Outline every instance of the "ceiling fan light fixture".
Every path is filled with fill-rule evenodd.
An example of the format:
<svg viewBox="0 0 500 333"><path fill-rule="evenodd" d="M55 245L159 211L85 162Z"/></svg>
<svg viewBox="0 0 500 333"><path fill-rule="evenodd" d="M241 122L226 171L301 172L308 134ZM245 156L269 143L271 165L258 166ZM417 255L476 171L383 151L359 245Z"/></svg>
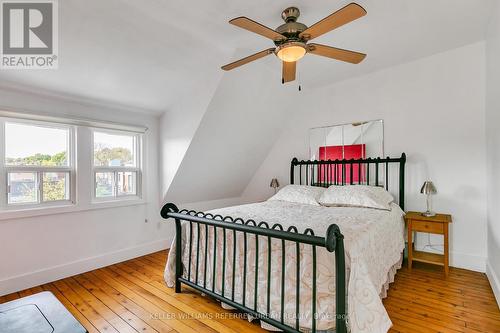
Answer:
<svg viewBox="0 0 500 333"><path fill-rule="evenodd" d="M298 42L290 42L279 46L276 51L276 56L285 62L293 62L297 61L303 57L306 53L306 48L304 43Z"/></svg>
<svg viewBox="0 0 500 333"><path fill-rule="evenodd" d="M228 71L254 61L260 59L273 53L281 60L282 72L282 84L296 80L296 74L297 62L308 53L319 56L354 64L357 64L364 60L367 54L314 43L310 43L310 41L329 32L347 24L367 14L366 9L355 3L350 3L310 26L309 27L297 20L300 15L300 10L296 7L288 7L282 13L282 17L285 23L280 25L276 29L272 29L260 23L243 16L237 17L229 21L229 23L243 29L270 39L276 47L269 48L238 60L221 67L222 70Z"/></svg>

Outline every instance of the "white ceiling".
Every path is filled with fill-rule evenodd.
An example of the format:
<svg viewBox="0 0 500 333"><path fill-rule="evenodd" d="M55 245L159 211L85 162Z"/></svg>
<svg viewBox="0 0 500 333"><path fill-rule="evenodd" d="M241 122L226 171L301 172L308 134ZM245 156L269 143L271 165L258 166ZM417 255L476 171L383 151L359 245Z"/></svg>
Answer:
<svg viewBox="0 0 500 333"><path fill-rule="evenodd" d="M220 66L237 58L272 46L271 41L227 24L228 19L244 15L274 28L282 23L280 16L281 10L290 5L298 6L302 13L299 21L310 25L351 1L308 1L304 0L284 1L245 0L177 1L145 0L59 0L60 69L52 71L0 71L0 86L12 85L37 91L43 94L55 94L135 109L139 111L158 113L164 112L184 98L196 98L196 90L205 89L206 77L232 75L232 72L222 73ZM369 57L360 65L347 64L312 55L306 57L299 63L299 76L302 86L307 89L416 59L484 39L488 13L486 0L361 0L357 2L367 9L369 15L319 38L316 42L367 53ZM251 75L255 71L281 70L278 59L271 56L238 69L241 75Z"/></svg>

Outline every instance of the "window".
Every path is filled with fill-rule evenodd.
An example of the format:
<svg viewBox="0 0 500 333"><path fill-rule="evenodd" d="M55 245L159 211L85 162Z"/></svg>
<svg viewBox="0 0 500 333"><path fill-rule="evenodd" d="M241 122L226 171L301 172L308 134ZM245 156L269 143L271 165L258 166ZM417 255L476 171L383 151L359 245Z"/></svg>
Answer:
<svg viewBox="0 0 500 333"><path fill-rule="evenodd" d="M115 199L141 196L138 190L141 178L140 157L141 136L137 134L124 132L93 130L93 137L94 198L98 200Z"/></svg>
<svg viewBox="0 0 500 333"><path fill-rule="evenodd" d="M105 123L97 121L69 119L43 115L34 115L0 110L0 220L21 216L35 216L61 212L119 206L134 203L142 204L144 175L142 151L144 127Z"/></svg>
<svg viewBox="0 0 500 333"><path fill-rule="evenodd" d="M26 121L8 121L0 122L4 145L2 149L3 153L1 158L3 178L6 182L6 197L0 205L10 207L22 207L68 203L73 200L72 190L74 186L74 171L73 154L74 128L70 126Z"/></svg>

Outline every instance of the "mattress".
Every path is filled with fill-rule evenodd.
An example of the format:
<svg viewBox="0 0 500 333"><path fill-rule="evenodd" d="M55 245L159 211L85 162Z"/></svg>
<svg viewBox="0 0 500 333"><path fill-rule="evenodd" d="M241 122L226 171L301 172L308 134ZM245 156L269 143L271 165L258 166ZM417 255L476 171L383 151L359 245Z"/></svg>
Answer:
<svg viewBox="0 0 500 333"><path fill-rule="evenodd" d="M267 222L271 225L278 223L285 227L296 226L301 233L307 228L312 228L317 236L324 236L329 224L338 224L345 241L348 318L348 326L353 333L370 333L387 332L392 324L381 300L387 286L401 262L401 254L405 247L403 211L393 202L390 211L350 207L325 207L278 201L265 202L231 207L214 210L209 213ZM267 237L258 236L258 252L254 235L247 235L246 277L243 276L244 256L244 246L243 233L236 232L236 272L234 278L234 300L241 304L244 295L247 306L262 313L267 313L267 288L268 246ZM281 317L281 274L282 260L285 260L285 297L284 322L293 327L295 323L296 303L296 243L285 242L285 258L283 258L281 240L273 240L271 246L270 316L279 321ZM217 231L214 252L214 229L209 227L207 244L204 225L200 229L200 244L197 244L198 228L193 224L193 236L190 280L194 282L196 277L196 248L200 247L200 254L197 283L212 290L213 261L216 256L216 276L214 290L222 294L222 278L223 238L222 229ZM335 255L322 248L317 248L317 303L316 329L329 331L335 327ZM301 330L310 330L312 326L312 249L310 245L300 244L300 294L299 319ZM225 296L231 298L233 292L232 273L234 240L232 231L226 231L226 256L224 290ZM189 261L190 222L182 222L182 249L183 275L187 277ZM175 280L175 239L169 254L164 277L168 286L173 287ZM255 305L255 270L256 252L258 253L257 301ZM205 244L208 245L206 282L204 254Z"/></svg>

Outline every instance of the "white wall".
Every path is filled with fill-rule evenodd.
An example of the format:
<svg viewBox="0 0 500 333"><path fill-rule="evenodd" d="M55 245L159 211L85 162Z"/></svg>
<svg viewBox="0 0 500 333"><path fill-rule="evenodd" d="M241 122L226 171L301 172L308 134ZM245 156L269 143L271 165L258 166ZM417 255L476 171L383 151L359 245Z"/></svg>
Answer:
<svg viewBox="0 0 500 333"><path fill-rule="evenodd" d="M487 83L486 116L487 155L488 213L488 258L487 273L497 298L498 303L500 303L500 197L499 193L500 185L500 96L499 92L500 82L500 5L498 1L491 1L492 5L491 11L492 15L489 26L486 43L486 60Z"/></svg>
<svg viewBox="0 0 500 333"><path fill-rule="evenodd" d="M185 203L202 203L205 208L207 202L217 200L217 205L237 202L245 188L281 133L282 125L295 110L291 107L293 99L299 98L301 94L298 90L296 84L282 86L279 60L275 57L270 57L224 74L196 130L173 180L168 187L164 200L172 201L185 207ZM164 170L176 162L177 156L164 156ZM166 131L173 116L166 114L162 123L162 131ZM162 143L164 147L175 143L176 139L166 134Z"/></svg>
<svg viewBox="0 0 500 333"><path fill-rule="evenodd" d="M158 152L158 117L112 109L103 105L86 105L58 99L1 88L0 93L0 109L29 111L39 114L95 119L135 125L144 125L149 128L145 136L144 152L145 156L145 194L143 203L103 209L98 209L88 201L91 189L90 156L91 149L89 141L83 139L78 142L79 166L86 165L90 167L78 169L78 203L75 211L48 215L0 220L0 295L30 287L148 253L165 248L170 244L173 230L169 225L162 223L159 215ZM83 130L79 135L91 135Z"/></svg>
<svg viewBox="0 0 500 333"><path fill-rule="evenodd" d="M211 76L202 76L200 84L202 88L197 91L188 91L184 97L160 117L160 148L161 152L160 167L161 192L162 198L165 198L167 192L189 147L198 127L218 85L222 76L222 71L215 66Z"/></svg>
<svg viewBox="0 0 500 333"><path fill-rule="evenodd" d="M486 258L486 166L484 126L485 56L485 46L483 41L413 62L382 70L362 77L349 80L320 89L308 92L307 87L295 106L300 111L284 125L284 131L244 192L244 196L249 200L258 200L269 196L268 181L273 176L278 176L280 183L285 185L289 180L289 167L291 158L307 159L308 153L308 128L375 119L384 119L386 155L398 156L405 151L408 156L406 190L406 209L424 211L426 199L418 192L425 179L433 179L439 192L435 197L435 210L454 215L451 227L451 263L455 266L484 271ZM428 239L420 237L420 245Z"/></svg>

